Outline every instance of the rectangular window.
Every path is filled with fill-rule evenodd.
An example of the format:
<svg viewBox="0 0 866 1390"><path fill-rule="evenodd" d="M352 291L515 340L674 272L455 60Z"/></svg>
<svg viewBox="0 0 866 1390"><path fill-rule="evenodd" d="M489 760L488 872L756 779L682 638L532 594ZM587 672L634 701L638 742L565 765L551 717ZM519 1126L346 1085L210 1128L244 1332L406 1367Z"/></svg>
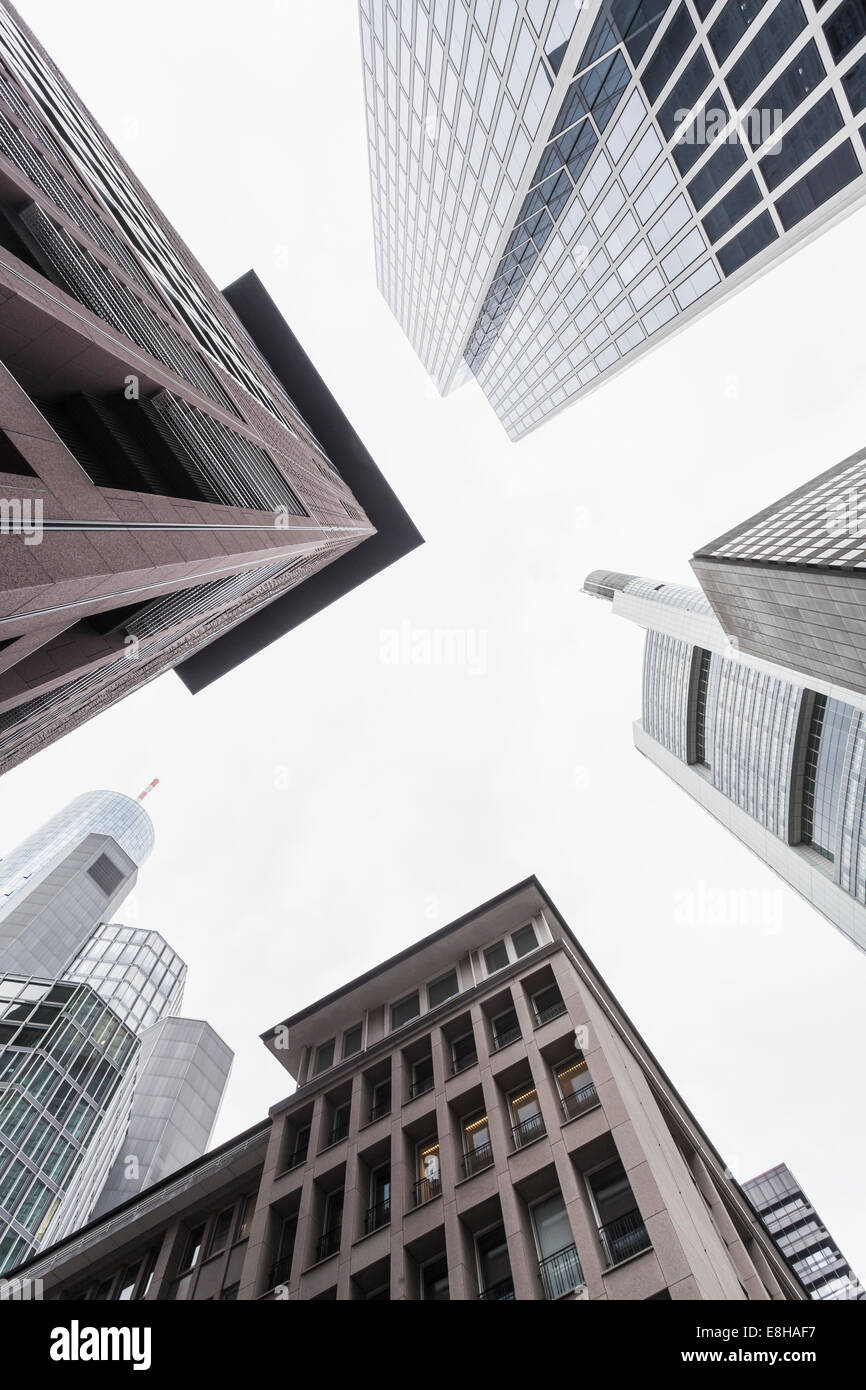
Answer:
<svg viewBox="0 0 866 1390"><path fill-rule="evenodd" d="M700 649L700 659L697 676L697 690L695 724L695 763L708 767L706 735L707 725L707 699L711 659L711 653L704 649Z"/></svg>
<svg viewBox="0 0 866 1390"><path fill-rule="evenodd" d="M391 1022L391 1031L398 1029L420 1014L420 1008L419 995L417 991L392 1005L390 1010Z"/></svg>
<svg viewBox="0 0 866 1390"><path fill-rule="evenodd" d="M861 175L860 164L849 139L843 143L778 199L776 206L785 231L796 225L850 183Z"/></svg>
<svg viewBox="0 0 866 1390"><path fill-rule="evenodd" d="M335 1053L335 1039L334 1038L319 1046L316 1052L314 1070L314 1075L317 1075L333 1066Z"/></svg>
<svg viewBox="0 0 866 1390"><path fill-rule="evenodd" d="M438 1140L431 1139L419 1145L417 1151L417 1164L418 1180L415 1186L415 1205L418 1206L439 1195L441 1191L440 1158Z"/></svg>
<svg viewBox="0 0 866 1390"><path fill-rule="evenodd" d="M769 212L764 211L716 252L717 258L724 274L729 276L774 241L778 235Z"/></svg>
<svg viewBox="0 0 866 1390"><path fill-rule="evenodd" d="M482 1299L497 1301L511 1301L515 1298L509 1258L505 1227L501 1224L479 1236L476 1245L478 1262L480 1295Z"/></svg>
<svg viewBox="0 0 866 1390"><path fill-rule="evenodd" d="M511 1115L512 1134L515 1147L519 1148L538 1138L546 1132L538 1101L536 1088L514 1092L509 1098L509 1107Z"/></svg>
<svg viewBox="0 0 866 1390"><path fill-rule="evenodd" d="M565 1013L565 1006L559 990L555 984L544 989L533 996L533 1002L537 1021L539 1025L548 1022Z"/></svg>
<svg viewBox="0 0 866 1390"><path fill-rule="evenodd" d="M499 942L484 951L484 957L486 973L490 975L506 967L509 963L507 949L504 942Z"/></svg>
<svg viewBox="0 0 866 1390"><path fill-rule="evenodd" d="M456 970L453 970L427 985L428 1006L431 1010L458 993L459 989L458 979Z"/></svg>
<svg viewBox="0 0 866 1390"><path fill-rule="evenodd" d="M181 1267L182 1271L190 1270L196 1266L201 1249L204 1232L204 1224L200 1224L189 1232Z"/></svg>
<svg viewBox="0 0 866 1390"><path fill-rule="evenodd" d="M829 91L810 108L790 130L786 136L759 161L759 167L771 193L797 168L813 155L842 128L843 122L838 103L833 92ZM866 79L866 60L863 67Z"/></svg>
<svg viewBox="0 0 866 1390"><path fill-rule="evenodd" d="M535 930L532 924L528 924L512 935L512 943L517 957L521 958L537 948L538 943L536 937Z"/></svg>
<svg viewBox="0 0 866 1390"><path fill-rule="evenodd" d="M356 1054L361 1051L362 1041L362 1024L359 1023L352 1028L346 1031L343 1036L342 1057L344 1060Z"/></svg>
<svg viewBox="0 0 866 1390"><path fill-rule="evenodd" d="M450 1301L448 1270L446 1257L442 1256L424 1265L421 1272L421 1296L423 1301Z"/></svg>
<svg viewBox="0 0 866 1390"><path fill-rule="evenodd" d="M476 1114L463 1121L464 1173L468 1177L492 1165L493 1157L487 1114Z"/></svg>
<svg viewBox="0 0 866 1390"><path fill-rule="evenodd" d="M452 1072L457 1074L467 1069L477 1061L477 1052L473 1034L471 1031L461 1037L454 1039L452 1043Z"/></svg>
<svg viewBox="0 0 866 1390"><path fill-rule="evenodd" d="M497 1050L522 1037L516 1012L512 1007L492 1019L492 1027L494 1043L494 1049Z"/></svg>
<svg viewBox="0 0 866 1390"><path fill-rule="evenodd" d="M224 1250L227 1244L235 1208L230 1207L219 1214L215 1221L208 1246L208 1257L212 1256Z"/></svg>
<svg viewBox="0 0 866 1390"><path fill-rule="evenodd" d="M832 57L837 62L850 51L866 33L866 0L844 0L824 26L824 31Z"/></svg>
<svg viewBox="0 0 866 1390"><path fill-rule="evenodd" d="M241 1241L249 1237L256 1205L256 1194L251 1194L241 1203L240 1216L235 1241Z"/></svg>

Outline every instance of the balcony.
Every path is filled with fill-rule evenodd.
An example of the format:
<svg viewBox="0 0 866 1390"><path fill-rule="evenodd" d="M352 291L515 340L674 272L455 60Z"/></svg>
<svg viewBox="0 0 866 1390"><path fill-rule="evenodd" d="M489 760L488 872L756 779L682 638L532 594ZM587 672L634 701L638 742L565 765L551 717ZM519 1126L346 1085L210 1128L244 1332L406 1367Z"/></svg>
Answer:
<svg viewBox="0 0 866 1390"><path fill-rule="evenodd" d="M452 1074L456 1075L468 1069L476 1064L478 1060L477 1053L474 1051L459 1057L455 1057L452 1062Z"/></svg>
<svg viewBox="0 0 866 1390"><path fill-rule="evenodd" d="M431 1075L422 1077L412 1082L409 1088L409 1098L413 1099L432 1090L434 1083L434 1079L432 1073Z"/></svg>
<svg viewBox="0 0 866 1390"><path fill-rule="evenodd" d="M489 1141L478 1146L465 1154L463 1160L463 1167L464 1173L467 1178L491 1166L494 1160L492 1146Z"/></svg>
<svg viewBox="0 0 866 1390"><path fill-rule="evenodd" d="M539 1262L539 1271L546 1299L556 1300L571 1292L584 1282L581 1267L576 1248L572 1243Z"/></svg>
<svg viewBox="0 0 866 1390"><path fill-rule="evenodd" d="M517 1125L512 1127L512 1136L515 1149L520 1149L546 1133L545 1125L541 1114L534 1114L521 1121Z"/></svg>
<svg viewBox="0 0 866 1390"><path fill-rule="evenodd" d="M510 1277L490 1286L479 1294L479 1299L489 1301L515 1301L515 1295L513 1281Z"/></svg>
<svg viewBox="0 0 866 1390"><path fill-rule="evenodd" d="M390 1223L390 1199L386 1198L366 1211L365 1222L365 1234L369 1235Z"/></svg>
<svg viewBox="0 0 866 1390"><path fill-rule="evenodd" d="M561 1098L561 1105L565 1120L571 1120L600 1104L594 1083L589 1083L579 1090L569 1093Z"/></svg>
<svg viewBox="0 0 866 1390"><path fill-rule="evenodd" d="M341 1226L336 1226L324 1232L317 1243L317 1263L337 1253L340 1247L341 1237Z"/></svg>
<svg viewBox="0 0 866 1390"><path fill-rule="evenodd" d="M540 1026L566 1013L566 1007L562 999L560 999L541 1008L535 1007L537 1026Z"/></svg>
<svg viewBox="0 0 866 1390"><path fill-rule="evenodd" d="M497 1051L501 1050L513 1042L521 1038L521 1031L519 1025L515 1025L496 1033L493 1040L493 1051Z"/></svg>
<svg viewBox="0 0 866 1390"><path fill-rule="evenodd" d="M639 1211L635 1209L599 1228L599 1234L608 1267L611 1267L643 1251L651 1248L651 1241Z"/></svg>
<svg viewBox="0 0 866 1390"><path fill-rule="evenodd" d="M441 1181L438 1177L434 1178L421 1178L413 1187L413 1205L417 1208L441 1194Z"/></svg>
<svg viewBox="0 0 866 1390"><path fill-rule="evenodd" d="M391 1097L382 1101L376 1105L372 1106L369 1112L369 1121L370 1123L391 1113Z"/></svg>
<svg viewBox="0 0 866 1390"><path fill-rule="evenodd" d="M270 1271L268 1289L271 1290L281 1285L286 1285L289 1281L293 1257L291 1253L273 1264Z"/></svg>

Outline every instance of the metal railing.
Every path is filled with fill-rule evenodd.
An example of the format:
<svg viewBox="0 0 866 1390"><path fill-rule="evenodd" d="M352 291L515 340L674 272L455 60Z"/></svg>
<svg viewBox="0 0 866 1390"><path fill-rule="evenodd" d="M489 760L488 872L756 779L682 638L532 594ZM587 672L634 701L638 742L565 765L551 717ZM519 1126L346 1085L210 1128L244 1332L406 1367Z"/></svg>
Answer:
<svg viewBox="0 0 866 1390"><path fill-rule="evenodd" d="M422 1205L441 1193L441 1179L437 1178L423 1178L416 1182L413 1189L413 1202L415 1207Z"/></svg>
<svg viewBox="0 0 866 1390"><path fill-rule="evenodd" d="M365 1233L369 1234L390 1223L390 1198L388 1197L367 1210L365 1218Z"/></svg>
<svg viewBox="0 0 866 1390"><path fill-rule="evenodd" d="M372 1107L369 1112L369 1120L370 1122L390 1114L392 1106L390 1096L387 1101L383 1101Z"/></svg>
<svg viewBox="0 0 866 1390"><path fill-rule="evenodd" d="M317 1243L317 1259L320 1261L334 1254L339 1250L341 1239L341 1226L336 1226L324 1232Z"/></svg>
<svg viewBox="0 0 866 1390"><path fill-rule="evenodd" d="M651 1248L651 1241L639 1211L635 1209L599 1228L599 1233L608 1266L612 1266L638 1253Z"/></svg>
<svg viewBox="0 0 866 1390"><path fill-rule="evenodd" d="M474 1051L459 1057L455 1057L452 1062L452 1074L457 1074L476 1064L478 1060L477 1053Z"/></svg>
<svg viewBox="0 0 866 1390"><path fill-rule="evenodd" d="M463 1170L467 1178L491 1166L494 1160L491 1142L486 1142L478 1145L463 1156Z"/></svg>
<svg viewBox="0 0 866 1390"><path fill-rule="evenodd" d="M535 1008L537 1022L539 1026L560 1016L566 1012L566 1007L562 999L560 999L542 1009Z"/></svg>
<svg viewBox="0 0 866 1390"><path fill-rule="evenodd" d="M580 1089L569 1093L561 1098L561 1104L565 1120L572 1119L594 1107L599 1103L595 1086L591 1082Z"/></svg>
<svg viewBox="0 0 866 1390"><path fill-rule="evenodd" d="M292 1170L304 1163L306 1161L308 1152L308 1144L302 1145L302 1147L295 1149L289 1157L287 1164L286 1171Z"/></svg>
<svg viewBox="0 0 866 1390"><path fill-rule="evenodd" d="M510 1277L490 1286L479 1294L479 1300L496 1301L515 1301L515 1295L513 1281Z"/></svg>
<svg viewBox="0 0 866 1390"><path fill-rule="evenodd" d="M268 1288L273 1290L276 1286L287 1284L289 1280L290 1276L293 1255L290 1254L281 1258L272 1265L269 1276L269 1283Z"/></svg>
<svg viewBox="0 0 866 1390"><path fill-rule="evenodd" d="M514 1026L494 1034L493 1048L494 1052L500 1050L512 1042L517 1040L522 1036L519 1025L515 1024Z"/></svg>
<svg viewBox="0 0 866 1390"><path fill-rule="evenodd" d="M546 1133L544 1121L540 1113L528 1117L512 1127L512 1135L515 1148L519 1148Z"/></svg>
<svg viewBox="0 0 866 1390"><path fill-rule="evenodd" d="M576 1248L572 1243L539 1262L539 1271L546 1299L555 1300L572 1291L584 1282L580 1263Z"/></svg>
<svg viewBox="0 0 866 1390"><path fill-rule="evenodd" d="M329 1132L326 1148L339 1142L347 1136L349 1131L349 1121L347 1117L346 1119L339 1121Z"/></svg>
<svg viewBox="0 0 866 1390"><path fill-rule="evenodd" d="M409 1088L409 1092L410 1098L414 1098L432 1089L434 1084L434 1079L432 1074L412 1082Z"/></svg>

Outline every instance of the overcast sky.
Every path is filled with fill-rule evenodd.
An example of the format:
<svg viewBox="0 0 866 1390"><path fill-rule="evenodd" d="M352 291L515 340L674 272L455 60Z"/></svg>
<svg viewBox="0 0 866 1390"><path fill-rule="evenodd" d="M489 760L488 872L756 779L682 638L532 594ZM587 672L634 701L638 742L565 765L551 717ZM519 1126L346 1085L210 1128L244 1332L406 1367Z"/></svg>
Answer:
<svg viewBox="0 0 866 1390"><path fill-rule="evenodd" d="M866 340L860 314L866 210L861 210L517 446L510 443L474 382L441 401L375 287L357 11L353 0L249 0L242 6L191 0L119 5L113 0L18 0L19 9L219 285L254 266L422 533L427 544L195 698L170 673L7 775L0 786L0 844L7 850L78 792L103 786L135 794L156 775L162 783L148 802L158 841L120 920L161 931L190 966L184 1013L208 1018L237 1054L214 1140L220 1142L263 1117L293 1086L257 1036L279 1020L534 871L739 1179L787 1161L860 1276L866 1279L866 1218L861 1187L866 1128L861 1100L866 959L632 747L631 723L640 713L642 633L579 591L587 571L598 566L688 583L693 549L862 446ZM401 632L460 631L465 660L425 666L401 659Z"/></svg>

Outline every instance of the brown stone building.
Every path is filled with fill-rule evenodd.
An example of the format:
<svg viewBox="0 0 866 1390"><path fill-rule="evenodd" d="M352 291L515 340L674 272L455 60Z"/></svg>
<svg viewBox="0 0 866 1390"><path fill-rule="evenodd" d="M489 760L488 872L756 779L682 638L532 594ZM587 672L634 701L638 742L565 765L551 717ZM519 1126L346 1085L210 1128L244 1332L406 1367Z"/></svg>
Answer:
<svg viewBox="0 0 866 1390"><path fill-rule="evenodd" d="M253 273L220 293L11 6L0 2L0 770L6 769L172 666L194 691L419 543L420 537Z"/></svg>
<svg viewBox="0 0 866 1390"><path fill-rule="evenodd" d="M806 1293L713 1147L534 877L423 940L264 1034L265 1042L298 1082L294 1093L271 1111L270 1119L18 1269L19 1278L42 1279L45 1298L504 1300L583 1299L804 1300Z"/></svg>

